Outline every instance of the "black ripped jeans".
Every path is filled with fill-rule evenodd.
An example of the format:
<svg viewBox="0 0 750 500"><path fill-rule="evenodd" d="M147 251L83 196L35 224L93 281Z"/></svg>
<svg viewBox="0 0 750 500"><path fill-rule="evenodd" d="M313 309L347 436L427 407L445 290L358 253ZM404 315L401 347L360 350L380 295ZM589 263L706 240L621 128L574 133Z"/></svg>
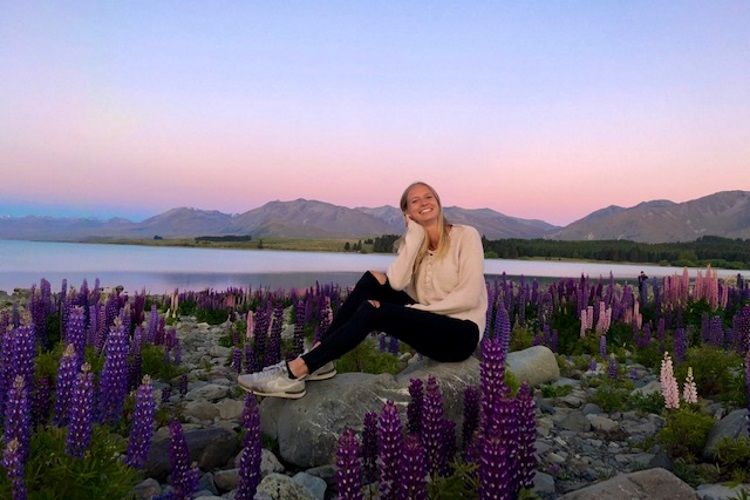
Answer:
<svg viewBox="0 0 750 500"><path fill-rule="evenodd" d="M320 345L301 356L308 368L309 372L313 372L328 362L337 359L357 346L373 330L382 331L406 343L421 354L440 362L454 362L466 360L474 351L479 339L479 328L474 322L411 308L405 306L415 302L406 292L393 290L388 283L381 285L372 273L368 271L360 279L339 310ZM380 308L371 305L368 300L376 300L380 302Z"/></svg>

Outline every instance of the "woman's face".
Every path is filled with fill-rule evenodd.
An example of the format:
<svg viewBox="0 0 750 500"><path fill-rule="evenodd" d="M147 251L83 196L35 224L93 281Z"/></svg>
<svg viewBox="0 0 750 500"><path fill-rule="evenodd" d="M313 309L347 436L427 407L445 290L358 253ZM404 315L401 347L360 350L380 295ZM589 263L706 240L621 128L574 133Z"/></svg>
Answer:
<svg viewBox="0 0 750 500"><path fill-rule="evenodd" d="M433 192L427 187L423 185L416 185L409 190L407 197L407 206L406 215L421 225L435 221L438 217L440 212L440 206Z"/></svg>

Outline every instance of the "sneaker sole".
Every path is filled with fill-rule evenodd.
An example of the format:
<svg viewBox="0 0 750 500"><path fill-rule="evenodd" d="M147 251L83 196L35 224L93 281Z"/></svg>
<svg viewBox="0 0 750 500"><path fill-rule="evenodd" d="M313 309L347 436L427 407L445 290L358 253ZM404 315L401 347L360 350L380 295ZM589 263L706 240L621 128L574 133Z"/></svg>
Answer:
<svg viewBox="0 0 750 500"><path fill-rule="evenodd" d="M311 374L304 378L305 381L316 381L327 380L333 378L337 373L335 367L334 369L324 373Z"/></svg>
<svg viewBox="0 0 750 500"><path fill-rule="evenodd" d="M306 390L291 393L289 392L277 392L275 393L263 392L253 389L248 388L240 384L240 388L249 393L260 396L269 397L275 397L287 399L300 399L306 395Z"/></svg>

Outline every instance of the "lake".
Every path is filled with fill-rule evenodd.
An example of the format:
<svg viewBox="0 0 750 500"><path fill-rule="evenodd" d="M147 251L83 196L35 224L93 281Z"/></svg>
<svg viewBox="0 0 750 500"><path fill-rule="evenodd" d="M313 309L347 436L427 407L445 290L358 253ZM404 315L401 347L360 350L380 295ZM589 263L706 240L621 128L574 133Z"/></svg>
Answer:
<svg viewBox="0 0 750 500"><path fill-rule="evenodd" d="M145 287L148 292L159 293L178 289L193 289L261 286L275 288L307 287L316 282L336 282L346 286L352 286L366 269L384 270L393 259L393 255L256 250L212 249L146 246L0 240L0 289L10 292L15 288L27 288L44 277L52 284L53 290L59 290L63 278L77 288L85 277L91 286L97 276L105 287L121 285L131 292ZM583 273L592 277L608 276L611 271L617 279L634 279L642 269L651 278L681 272L682 268L643 265L560 261L485 259L485 273L548 278L577 277ZM735 276L739 272L748 277L750 271L718 270L720 277ZM697 270L691 268L690 277L695 277Z"/></svg>

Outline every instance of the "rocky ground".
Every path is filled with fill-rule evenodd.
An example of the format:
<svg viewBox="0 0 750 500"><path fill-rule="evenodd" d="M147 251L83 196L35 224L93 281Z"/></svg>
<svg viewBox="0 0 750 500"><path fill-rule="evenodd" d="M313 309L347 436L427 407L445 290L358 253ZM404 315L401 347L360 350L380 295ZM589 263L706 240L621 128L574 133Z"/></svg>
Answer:
<svg viewBox="0 0 750 500"><path fill-rule="evenodd" d="M673 465L669 457L654 444L654 436L665 423L660 415L632 411L607 413L592 402L595 389L588 384L595 372L565 368L565 377L553 377L552 386L571 386L568 395L544 398L540 389L536 390L538 438L536 445L539 462L534 491L542 499L562 498L733 498L744 486L750 493L750 485L740 485L730 488L720 485L703 485L695 490L669 472ZM200 482L199 498L233 498L238 476L240 418L245 394L237 386L234 372L226 365L231 351L218 345L218 339L226 333L226 327L197 324L190 318L182 318L176 326L183 348L183 363L188 367L189 391L183 398L175 392L167 405L180 411L186 423L184 427L191 455L204 472ZM330 451L322 455L301 455L284 442L281 422L264 423L264 432L276 438L277 450L263 449L262 480L257 498L307 499L334 499L333 468ZM410 377L436 372L434 366L428 370L415 365L402 377L355 374L342 374L322 384L337 382L344 386L359 381L369 388L364 398L373 409L381 405L383 394L399 396L402 404L406 401L404 387ZM158 429L146 469L147 478L134 491L136 498L144 499L167 492L169 431L166 427ZM361 418L363 406L331 403L330 397L347 400L339 391L317 391L308 383L308 396L296 402L265 400L261 406L261 418L307 405L302 413L322 408L355 406L352 411L340 418ZM463 383L475 383L476 377L454 372L437 372L446 400L446 414L457 415L456 399ZM726 417L720 405L712 405L717 421L711 439L743 432L744 409ZM658 390L658 376L638 365L628 365L625 372L632 373L635 390L647 393ZM305 442L297 446L331 448L331 438L320 443ZM295 427L294 440L299 441L314 434ZM474 359L465 369L476 370L477 363ZM553 373L557 367L538 367ZM323 393L328 394L329 401L321 400ZM547 355L544 364L555 358Z"/></svg>

